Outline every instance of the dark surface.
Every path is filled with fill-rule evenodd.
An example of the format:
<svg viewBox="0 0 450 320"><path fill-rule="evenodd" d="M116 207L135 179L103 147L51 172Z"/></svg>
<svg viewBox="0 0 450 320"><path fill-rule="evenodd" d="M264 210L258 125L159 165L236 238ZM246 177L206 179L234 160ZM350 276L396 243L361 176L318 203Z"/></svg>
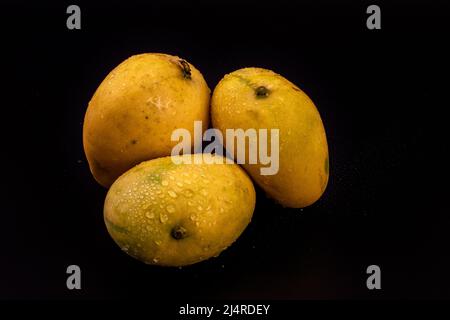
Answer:
<svg viewBox="0 0 450 320"><path fill-rule="evenodd" d="M2 86L6 94L2 102L3 171L1 252L0 257L0 298L180 298L312 299L319 298L449 298L450 244L447 175L448 132L447 119L449 78L448 68L449 6L445 1L380 3L382 10L382 30L368 31L365 25L367 3L310 1L295 4L277 1L271 4L253 2L243 5L233 1L193 6L180 2L161 5L146 2L114 1L107 4L78 3L82 10L82 31L67 31L65 8L72 3L5 5L1 11L2 40L8 44L2 70L13 74ZM272 69L301 87L317 105L326 129L330 154L330 181L324 197L307 209L284 209L267 199L259 189L254 219L239 240L217 258L184 269L166 269L144 265L121 252L108 235L103 221L102 208L106 190L96 184L89 171L82 148L82 122L87 103L101 81L112 68L131 55L144 52L161 52L179 55L199 68L212 90L225 73L247 66L257 66ZM372 264L380 265L382 273L382 290L375 292L366 289L366 267ZM66 266L78 264L82 271L82 291L66 290Z"/></svg>

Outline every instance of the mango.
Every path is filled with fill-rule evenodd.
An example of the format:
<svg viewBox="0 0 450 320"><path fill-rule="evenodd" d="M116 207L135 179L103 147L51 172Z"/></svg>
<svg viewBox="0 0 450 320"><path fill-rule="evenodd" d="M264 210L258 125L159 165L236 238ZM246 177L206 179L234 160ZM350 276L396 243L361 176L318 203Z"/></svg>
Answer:
<svg viewBox="0 0 450 320"><path fill-rule="evenodd" d="M248 163L242 165L253 179L268 195L285 207L300 208L311 205L320 198L327 186L329 175L329 167L328 148L325 130L319 112L310 98L297 86L280 75L272 71L260 68L244 68L226 75L217 85L213 92L211 111L212 125L223 132L227 129L279 129L279 169L277 173L272 175L263 175L260 170L263 166L260 161L254 164ZM271 153L270 142L268 148Z"/></svg>
<svg viewBox="0 0 450 320"><path fill-rule="evenodd" d="M208 127L210 91L202 75L193 65L178 57L165 54L147 53L130 57L110 72L97 89L89 103L84 119L83 130L83 145L90 169L95 179L104 187L108 187L124 172L143 161L170 155L175 142L171 141L171 134L174 129L185 128L193 132L193 121L198 120L203 122L203 131Z"/></svg>

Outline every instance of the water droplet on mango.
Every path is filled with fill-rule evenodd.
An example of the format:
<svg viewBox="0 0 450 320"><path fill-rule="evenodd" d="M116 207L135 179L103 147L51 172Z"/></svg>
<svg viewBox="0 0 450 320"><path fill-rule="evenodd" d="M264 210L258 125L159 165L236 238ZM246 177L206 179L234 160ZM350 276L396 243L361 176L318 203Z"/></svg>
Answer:
<svg viewBox="0 0 450 320"><path fill-rule="evenodd" d="M168 221L168 217L167 214L161 213L160 216L160 222L164 224L164 223ZM172 212L168 210L166 210L169 212Z"/></svg>
<svg viewBox="0 0 450 320"><path fill-rule="evenodd" d="M168 193L170 197L174 198L178 197L177 196L176 192L175 192L171 190L169 190Z"/></svg>
<svg viewBox="0 0 450 320"><path fill-rule="evenodd" d="M166 206L166 211L170 213L176 212L175 211L175 207L173 205L170 205Z"/></svg>

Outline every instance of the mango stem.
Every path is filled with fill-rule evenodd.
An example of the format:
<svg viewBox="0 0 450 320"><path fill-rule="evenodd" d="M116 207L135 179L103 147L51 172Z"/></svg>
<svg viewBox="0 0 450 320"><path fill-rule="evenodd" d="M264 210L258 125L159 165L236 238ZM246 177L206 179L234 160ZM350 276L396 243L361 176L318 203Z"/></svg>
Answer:
<svg viewBox="0 0 450 320"><path fill-rule="evenodd" d="M264 86L260 86L256 88L255 91L257 97L267 97L269 95L270 91Z"/></svg>
<svg viewBox="0 0 450 320"><path fill-rule="evenodd" d="M189 64L186 60L182 59L180 59L179 62L181 66L183 74L183 77L186 79L191 79L191 70Z"/></svg>
<svg viewBox="0 0 450 320"><path fill-rule="evenodd" d="M187 230L181 226L175 226L171 231L171 235L174 239L179 240L180 240L186 237L187 235Z"/></svg>

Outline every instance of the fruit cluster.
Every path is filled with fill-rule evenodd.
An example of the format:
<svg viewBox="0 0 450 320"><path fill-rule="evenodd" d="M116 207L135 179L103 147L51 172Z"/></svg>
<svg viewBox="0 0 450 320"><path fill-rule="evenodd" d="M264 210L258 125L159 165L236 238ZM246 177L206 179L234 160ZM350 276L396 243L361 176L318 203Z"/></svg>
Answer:
<svg viewBox="0 0 450 320"><path fill-rule="evenodd" d="M145 263L169 266L189 265L218 255L238 238L251 220L256 200L254 186L249 176L272 198L283 206L298 208L307 206L318 200L326 188L329 173L327 140L319 113L310 98L295 85L272 71L259 68L244 68L226 75L217 85L210 100L210 91L202 75L192 64L176 56L152 53L132 56L110 72L97 89L87 108L83 128L83 145L90 169L95 179L105 187L109 187L104 206L104 219L109 233L122 250ZM243 162L242 167L217 154L201 153L170 155L177 142L170 139L175 129L186 129L194 136L193 122L202 121L202 134L209 126L210 117L213 127L224 132L229 129L277 129L279 134L276 146L279 169L272 175L260 174L264 164L261 159L253 163ZM274 144L268 143L270 152L275 152ZM246 152L255 147L250 143L246 145Z"/></svg>

